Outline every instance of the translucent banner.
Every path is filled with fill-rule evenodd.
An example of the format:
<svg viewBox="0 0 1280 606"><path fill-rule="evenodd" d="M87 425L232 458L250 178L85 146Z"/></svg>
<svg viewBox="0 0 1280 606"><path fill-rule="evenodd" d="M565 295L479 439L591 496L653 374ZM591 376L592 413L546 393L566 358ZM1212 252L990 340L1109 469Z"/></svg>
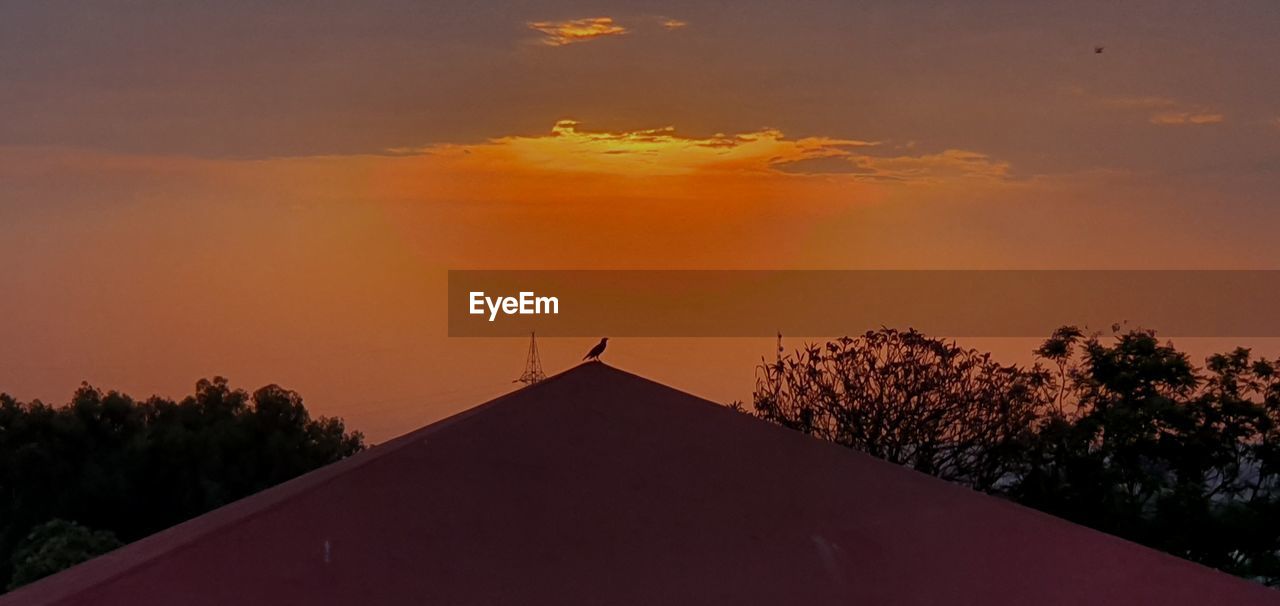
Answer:
<svg viewBox="0 0 1280 606"><path fill-rule="evenodd" d="M1063 270L947 270L903 271L878 270L692 271L640 270L450 270L448 281L449 336L462 337L522 336L535 331L541 336L714 337L763 337L781 333L798 336L829 336L854 334L882 327L914 328L931 335L959 337L1041 337L1066 324L1106 331L1114 324L1157 329L1162 335L1194 337L1280 337L1280 270Z"/></svg>

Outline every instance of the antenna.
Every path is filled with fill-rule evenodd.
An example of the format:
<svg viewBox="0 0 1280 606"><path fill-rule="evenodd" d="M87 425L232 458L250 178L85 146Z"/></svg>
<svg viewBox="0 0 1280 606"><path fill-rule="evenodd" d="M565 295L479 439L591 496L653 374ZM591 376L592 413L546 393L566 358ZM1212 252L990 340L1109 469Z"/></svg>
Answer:
<svg viewBox="0 0 1280 606"><path fill-rule="evenodd" d="M530 385L539 382L546 378L541 365L539 353L536 341L536 334L531 332L531 338L527 356L525 369L521 377L512 381Z"/></svg>

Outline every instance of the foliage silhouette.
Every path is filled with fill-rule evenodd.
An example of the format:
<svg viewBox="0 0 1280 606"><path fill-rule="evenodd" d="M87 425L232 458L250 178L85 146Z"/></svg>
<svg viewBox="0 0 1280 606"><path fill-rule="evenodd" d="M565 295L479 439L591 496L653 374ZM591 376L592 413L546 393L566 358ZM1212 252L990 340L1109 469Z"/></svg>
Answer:
<svg viewBox="0 0 1280 606"><path fill-rule="evenodd" d="M0 393L0 489L6 497L0 501L0 580L19 582L14 565L15 551L33 529L59 519L112 534L127 543L352 454L365 447L360 432L347 432L340 419L310 417L299 394L271 384L252 393L230 387L223 377L198 381L194 394L176 402L156 396L141 402L115 391L104 392L83 383L66 406L54 407L38 401L23 403Z"/></svg>
<svg viewBox="0 0 1280 606"><path fill-rule="evenodd" d="M7 587L11 590L117 548L123 544L111 533L106 531L94 531L73 522L56 519L35 527L13 554L13 576Z"/></svg>
<svg viewBox="0 0 1280 606"><path fill-rule="evenodd" d="M1161 343L1152 330L1114 331L1108 339L1069 326L1059 329L1035 351L1037 361L1029 367L999 365L986 354L914 332L885 329L806 348L759 367L753 401L755 415L775 423L1027 505L1224 571L1280 586L1280 379L1277 361L1255 358L1247 348L1211 356L1200 369L1170 343Z"/></svg>

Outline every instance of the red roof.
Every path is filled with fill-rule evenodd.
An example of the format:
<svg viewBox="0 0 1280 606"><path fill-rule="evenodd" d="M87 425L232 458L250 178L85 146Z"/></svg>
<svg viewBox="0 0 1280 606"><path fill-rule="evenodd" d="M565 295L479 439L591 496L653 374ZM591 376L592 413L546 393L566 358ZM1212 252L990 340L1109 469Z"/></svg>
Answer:
<svg viewBox="0 0 1280 606"><path fill-rule="evenodd" d="M118 550L0 598L0 605L405 604L922 604L1280 604L1279 592L778 427L599 363L588 363Z"/></svg>

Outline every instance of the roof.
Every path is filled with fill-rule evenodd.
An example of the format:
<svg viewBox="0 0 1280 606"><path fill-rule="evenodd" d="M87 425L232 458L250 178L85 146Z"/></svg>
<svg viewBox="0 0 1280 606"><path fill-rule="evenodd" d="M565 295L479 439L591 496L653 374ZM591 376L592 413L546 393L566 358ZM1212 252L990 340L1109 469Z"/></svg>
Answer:
<svg viewBox="0 0 1280 606"><path fill-rule="evenodd" d="M299 604L846 604L1279 604L1279 592L778 427L597 362L583 365L162 532L1 597L0 605Z"/></svg>

